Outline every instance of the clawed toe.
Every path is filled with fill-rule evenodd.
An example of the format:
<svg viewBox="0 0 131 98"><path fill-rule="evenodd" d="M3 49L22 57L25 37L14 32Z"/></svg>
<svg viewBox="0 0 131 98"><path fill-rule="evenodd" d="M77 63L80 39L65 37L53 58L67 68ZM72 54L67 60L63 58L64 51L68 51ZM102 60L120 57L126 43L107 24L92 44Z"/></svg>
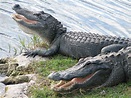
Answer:
<svg viewBox="0 0 131 98"><path fill-rule="evenodd" d="M38 54L34 51L28 51L24 52L23 56L26 56L28 58L29 57L33 57L33 58Z"/></svg>

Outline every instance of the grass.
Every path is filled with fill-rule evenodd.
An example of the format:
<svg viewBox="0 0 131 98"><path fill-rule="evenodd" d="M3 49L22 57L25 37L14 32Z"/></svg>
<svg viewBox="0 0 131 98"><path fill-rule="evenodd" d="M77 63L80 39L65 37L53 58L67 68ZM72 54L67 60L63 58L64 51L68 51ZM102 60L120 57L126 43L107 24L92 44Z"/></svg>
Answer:
<svg viewBox="0 0 131 98"><path fill-rule="evenodd" d="M34 49L38 47L41 47L48 48L48 45L42 41L41 40L39 36L35 35L33 36L32 36L30 40L32 40L26 44L26 40L25 39L21 39L19 36L19 41L21 45L21 47L25 48L25 49L29 48Z"/></svg>
<svg viewBox="0 0 131 98"><path fill-rule="evenodd" d="M28 51L26 50L31 49L33 50L37 48L38 47L47 49L45 48L48 48L48 45L42 41L41 41L40 37L36 36L38 35L33 35L35 36L32 36L29 42L26 42L26 39L24 39L20 37L18 37L19 39L19 44L20 42L19 48L20 52L18 51L16 47L11 47L10 43L9 45L8 43L8 51L6 52L10 53L12 49L14 52L13 51L14 54L12 55L17 56L15 55L20 54L24 51ZM1 47L0 50L2 50ZM4 51L4 50L3 49L3 51Z"/></svg>
<svg viewBox="0 0 131 98"><path fill-rule="evenodd" d="M57 56L56 56L52 58L49 59L51 60L36 62L36 64L34 66L36 65L37 69L36 70L39 74L46 77L48 75L53 71L63 70L67 68L72 66L73 65L78 61L76 60L72 60L74 59L69 58L59 55Z"/></svg>
<svg viewBox="0 0 131 98"><path fill-rule="evenodd" d="M76 92L73 92L69 94L64 95L58 94L50 89L50 85L54 82L46 78L52 71L56 71L63 70L72 66L78 61L67 57L65 57L60 55L56 55L58 56L55 56L46 61L37 62L33 63L33 67L36 69L34 70L39 76L39 80L36 85L30 88L29 94L30 98L130 98L131 94L131 82L127 83L123 83L113 87L103 88L99 89L87 90L82 90L82 89Z"/></svg>

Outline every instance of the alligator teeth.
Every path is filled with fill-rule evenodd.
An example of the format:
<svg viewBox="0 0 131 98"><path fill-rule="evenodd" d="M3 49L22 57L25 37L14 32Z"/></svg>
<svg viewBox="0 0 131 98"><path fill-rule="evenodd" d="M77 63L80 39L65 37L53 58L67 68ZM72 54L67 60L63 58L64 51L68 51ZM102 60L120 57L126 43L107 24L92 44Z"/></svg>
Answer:
<svg viewBox="0 0 131 98"><path fill-rule="evenodd" d="M53 89L58 88L66 83L67 82L62 80L57 84L52 86L51 89Z"/></svg>
<svg viewBox="0 0 131 98"><path fill-rule="evenodd" d="M77 84L78 83L75 83L71 81L70 81L66 83L65 83L62 85L58 87L59 86L56 87L55 85L52 89L52 90L60 92L58 91L62 92L60 91L66 91L70 90L73 86Z"/></svg>
<svg viewBox="0 0 131 98"><path fill-rule="evenodd" d="M20 18L19 19L18 14L13 14L12 17L13 19L18 21L22 21L22 18Z"/></svg>
<svg viewBox="0 0 131 98"><path fill-rule="evenodd" d="M91 74L83 78L74 78L71 80L67 82L68 81L64 81L62 80L57 84L51 87L52 90L60 92L63 91L67 91L74 87L74 86L78 84L79 86L79 84L83 84L91 78L94 74L95 73Z"/></svg>

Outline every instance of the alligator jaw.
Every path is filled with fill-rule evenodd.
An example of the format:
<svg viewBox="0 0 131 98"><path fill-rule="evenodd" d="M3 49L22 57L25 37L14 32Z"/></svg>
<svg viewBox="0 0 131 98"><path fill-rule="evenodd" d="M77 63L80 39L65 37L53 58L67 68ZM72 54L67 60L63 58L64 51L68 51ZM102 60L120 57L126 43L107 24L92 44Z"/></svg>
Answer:
<svg viewBox="0 0 131 98"><path fill-rule="evenodd" d="M107 62L109 61L107 61L104 63L103 63L99 60L99 56L98 59L96 56L96 58L89 60L82 60L80 61L74 66L65 70L66 71L62 71L51 73L48 77L48 78L56 81L60 81L59 83L51 87L51 89L55 91L55 92L62 93L62 94L68 92L73 91L79 89L90 89L94 87L97 87L101 85L106 82L106 81L109 77L111 72L110 66Z"/></svg>
<svg viewBox="0 0 131 98"><path fill-rule="evenodd" d="M18 22L22 21L28 24L36 24L38 22L34 20L31 20L20 14L13 14L12 17L15 21L20 21Z"/></svg>
<svg viewBox="0 0 131 98"><path fill-rule="evenodd" d="M13 14L12 17L18 24L18 25L22 30L28 34L34 35L35 34L37 33L31 29L30 28L34 27L39 26L39 22L38 21L29 19L24 16L24 15L16 13L17 14Z"/></svg>
<svg viewBox="0 0 131 98"><path fill-rule="evenodd" d="M51 89L57 92L63 93L64 91L64 93L67 92L71 91L75 86L83 84L86 82L87 82L96 74L98 74L96 73L100 71L96 71L95 73L87 75L88 76L80 78L78 77L79 78L74 78L69 81L60 80L60 82L52 86ZM74 90L76 90L75 88Z"/></svg>
<svg viewBox="0 0 131 98"><path fill-rule="evenodd" d="M28 24L37 24L38 23L37 18L32 11L30 11L26 9L19 7L21 6L17 4L13 6L15 7L11 8L17 13L15 14L13 14L12 17L15 21L20 23L21 22ZM28 16L28 14L29 14L29 15Z"/></svg>
<svg viewBox="0 0 131 98"><path fill-rule="evenodd" d="M75 91L81 89L90 89L101 86L102 85L106 82L110 75L112 71L113 70L107 69L99 69L101 70L96 70L95 72L88 74L84 77L79 76L78 78L78 76L71 79L67 81L67 80L63 78L64 79L60 79L60 82L58 84L51 86L51 89L56 92L62 94L71 93L69 92Z"/></svg>
<svg viewBox="0 0 131 98"><path fill-rule="evenodd" d="M73 91L79 89L89 89L100 86L101 85L106 82L106 81L110 75L111 71L109 64L106 63L109 61L107 61L104 63L103 63L96 58L94 60L80 61L74 66L64 71L55 72L50 74L48 77L48 78L56 81L60 81L59 83L51 87L55 92L62 93L63 95L63 91L64 93ZM65 82L66 81L68 82Z"/></svg>

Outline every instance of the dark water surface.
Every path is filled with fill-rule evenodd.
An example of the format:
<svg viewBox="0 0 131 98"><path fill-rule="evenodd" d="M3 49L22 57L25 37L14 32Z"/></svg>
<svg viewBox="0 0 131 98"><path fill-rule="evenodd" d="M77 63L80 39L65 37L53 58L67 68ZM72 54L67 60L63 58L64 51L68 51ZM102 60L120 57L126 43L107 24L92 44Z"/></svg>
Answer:
<svg viewBox="0 0 131 98"><path fill-rule="evenodd" d="M25 40L29 42L30 36L22 32L19 28L15 22L11 17L12 13L14 13L13 9L12 11L12 6L15 4L19 4L23 7L30 8L28 9L39 11L39 10L43 10L48 13L49 13L55 17L60 21L67 27L68 31L72 30L75 31L89 32L116 36L127 37L131 38L131 0L0 0L0 58L2 57L14 55L16 50L19 52L21 46L20 42L20 38L23 39L27 39Z"/></svg>

